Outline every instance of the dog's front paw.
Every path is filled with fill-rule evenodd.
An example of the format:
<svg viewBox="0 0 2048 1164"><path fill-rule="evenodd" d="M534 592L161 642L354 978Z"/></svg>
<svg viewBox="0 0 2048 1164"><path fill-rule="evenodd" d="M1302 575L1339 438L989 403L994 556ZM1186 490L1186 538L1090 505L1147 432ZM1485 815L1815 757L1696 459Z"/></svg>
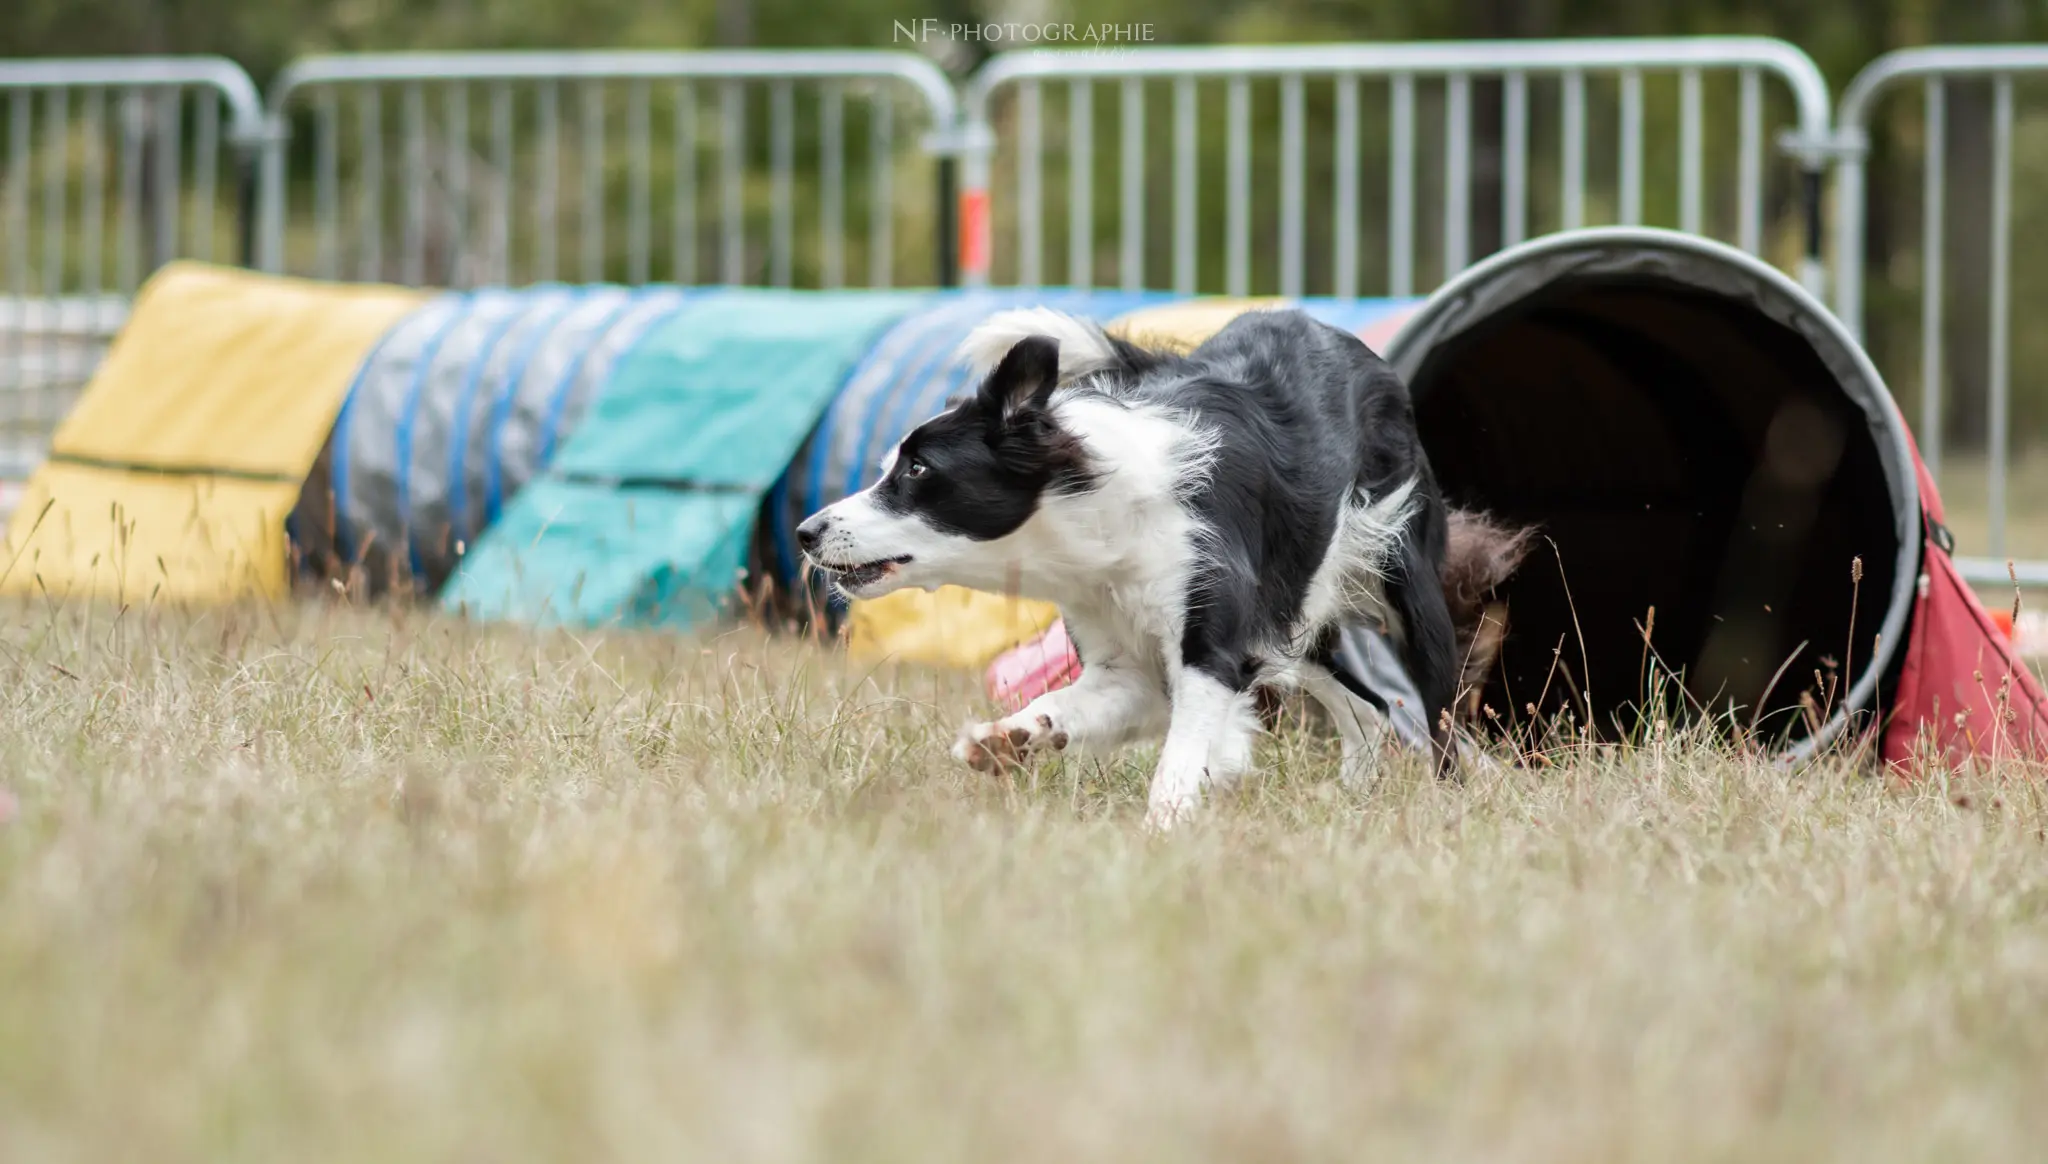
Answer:
<svg viewBox="0 0 2048 1164"><path fill-rule="evenodd" d="M1152 798L1142 824L1149 833L1164 834L1192 819L1201 805L1201 797L1199 793Z"/></svg>
<svg viewBox="0 0 2048 1164"><path fill-rule="evenodd" d="M1168 832L1177 826L1189 822L1203 806L1205 788L1210 784L1210 770L1207 766L1197 767L1164 759L1153 777L1148 796L1148 808L1144 821L1145 830L1156 834Z"/></svg>
<svg viewBox="0 0 2048 1164"><path fill-rule="evenodd" d="M1003 765L1020 763L1034 752L1063 750L1068 744L1068 734L1058 729L1050 715L1020 713L997 721L970 724L962 731L953 748L953 757L978 771L991 771Z"/></svg>

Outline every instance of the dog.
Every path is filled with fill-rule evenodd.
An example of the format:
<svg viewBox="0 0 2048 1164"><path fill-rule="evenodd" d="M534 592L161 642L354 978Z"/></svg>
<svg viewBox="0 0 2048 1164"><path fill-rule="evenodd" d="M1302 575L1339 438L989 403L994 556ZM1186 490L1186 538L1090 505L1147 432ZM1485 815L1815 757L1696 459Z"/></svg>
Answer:
<svg viewBox="0 0 2048 1164"><path fill-rule="evenodd" d="M979 387L912 431L887 457L876 483L805 518L796 531L802 553L852 599L948 584L1038 598L1058 605L1083 664L1082 676L1008 717L963 728L953 755L980 770L1059 749L1100 751L1164 732L1144 820L1160 830L1189 818L1209 791L1229 787L1251 768L1261 689L1302 691L1322 706L1343 740L1342 779L1360 785L1370 777L1386 727L1386 704L1336 664L1340 626L1382 626L1421 698L1440 775L1451 771L1453 702L1481 643L1483 614L1468 600L1462 626L1449 603L1495 587L1519 559L1525 533L1461 515L1459 547L1451 547L1452 521L1418 436L1409 394L1396 373L1358 338L1295 309L1244 313L1187 354L1144 348L1070 315L1034 307L995 314L971 333L960 350Z"/></svg>

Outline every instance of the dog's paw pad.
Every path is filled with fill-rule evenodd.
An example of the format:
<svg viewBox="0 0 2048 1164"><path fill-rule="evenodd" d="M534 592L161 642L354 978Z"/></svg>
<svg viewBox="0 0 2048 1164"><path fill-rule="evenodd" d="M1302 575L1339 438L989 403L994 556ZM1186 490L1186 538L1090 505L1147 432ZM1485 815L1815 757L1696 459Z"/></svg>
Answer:
<svg viewBox="0 0 2048 1164"><path fill-rule="evenodd" d="M1024 746L1016 740L1016 731L1006 731L1003 725L996 723L978 723L970 725L962 731L952 750L954 758L976 771L989 772L1004 764L1013 764L1019 760Z"/></svg>

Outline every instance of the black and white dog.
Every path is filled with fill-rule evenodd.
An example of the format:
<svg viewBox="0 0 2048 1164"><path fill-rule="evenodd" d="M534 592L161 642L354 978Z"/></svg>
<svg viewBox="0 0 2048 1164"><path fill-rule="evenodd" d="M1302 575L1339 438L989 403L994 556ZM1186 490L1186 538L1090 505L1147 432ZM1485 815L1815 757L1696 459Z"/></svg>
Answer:
<svg viewBox="0 0 2048 1164"><path fill-rule="evenodd" d="M1145 349L1048 308L998 313L968 336L962 354L982 379L978 391L911 432L891 454L876 484L807 518L796 531L804 553L851 597L872 598L902 587L951 584L1048 600L1058 605L1085 667L1079 679L1003 719L967 726L953 752L978 769L1044 749L1105 749L1164 730L1146 823L1168 827L1248 770L1259 728L1255 688L1301 689L1323 706L1343 737L1346 780L1367 777L1385 721L1374 697L1334 663L1340 624L1384 625L1422 699L1441 765L1450 763L1449 727L1471 628L1456 625L1446 596L1459 588L1446 569L1448 514L1417 435L1408 392L1395 373L1357 338L1294 309L1243 314L1186 356ZM1519 556L1518 536L1481 521L1466 553L1490 588Z"/></svg>

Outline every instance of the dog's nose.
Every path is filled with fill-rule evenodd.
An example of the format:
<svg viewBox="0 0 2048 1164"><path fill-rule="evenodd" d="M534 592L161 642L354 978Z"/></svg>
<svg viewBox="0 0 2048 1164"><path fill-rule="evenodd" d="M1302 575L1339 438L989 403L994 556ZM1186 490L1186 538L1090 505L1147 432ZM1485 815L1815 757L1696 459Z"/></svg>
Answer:
<svg viewBox="0 0 2048 1164"><path fill-rule="evenodd" d="M796 539L801 550L808 553L816 549L829 521L821 514L815 514L801 522L796 530Z"/></svg>

